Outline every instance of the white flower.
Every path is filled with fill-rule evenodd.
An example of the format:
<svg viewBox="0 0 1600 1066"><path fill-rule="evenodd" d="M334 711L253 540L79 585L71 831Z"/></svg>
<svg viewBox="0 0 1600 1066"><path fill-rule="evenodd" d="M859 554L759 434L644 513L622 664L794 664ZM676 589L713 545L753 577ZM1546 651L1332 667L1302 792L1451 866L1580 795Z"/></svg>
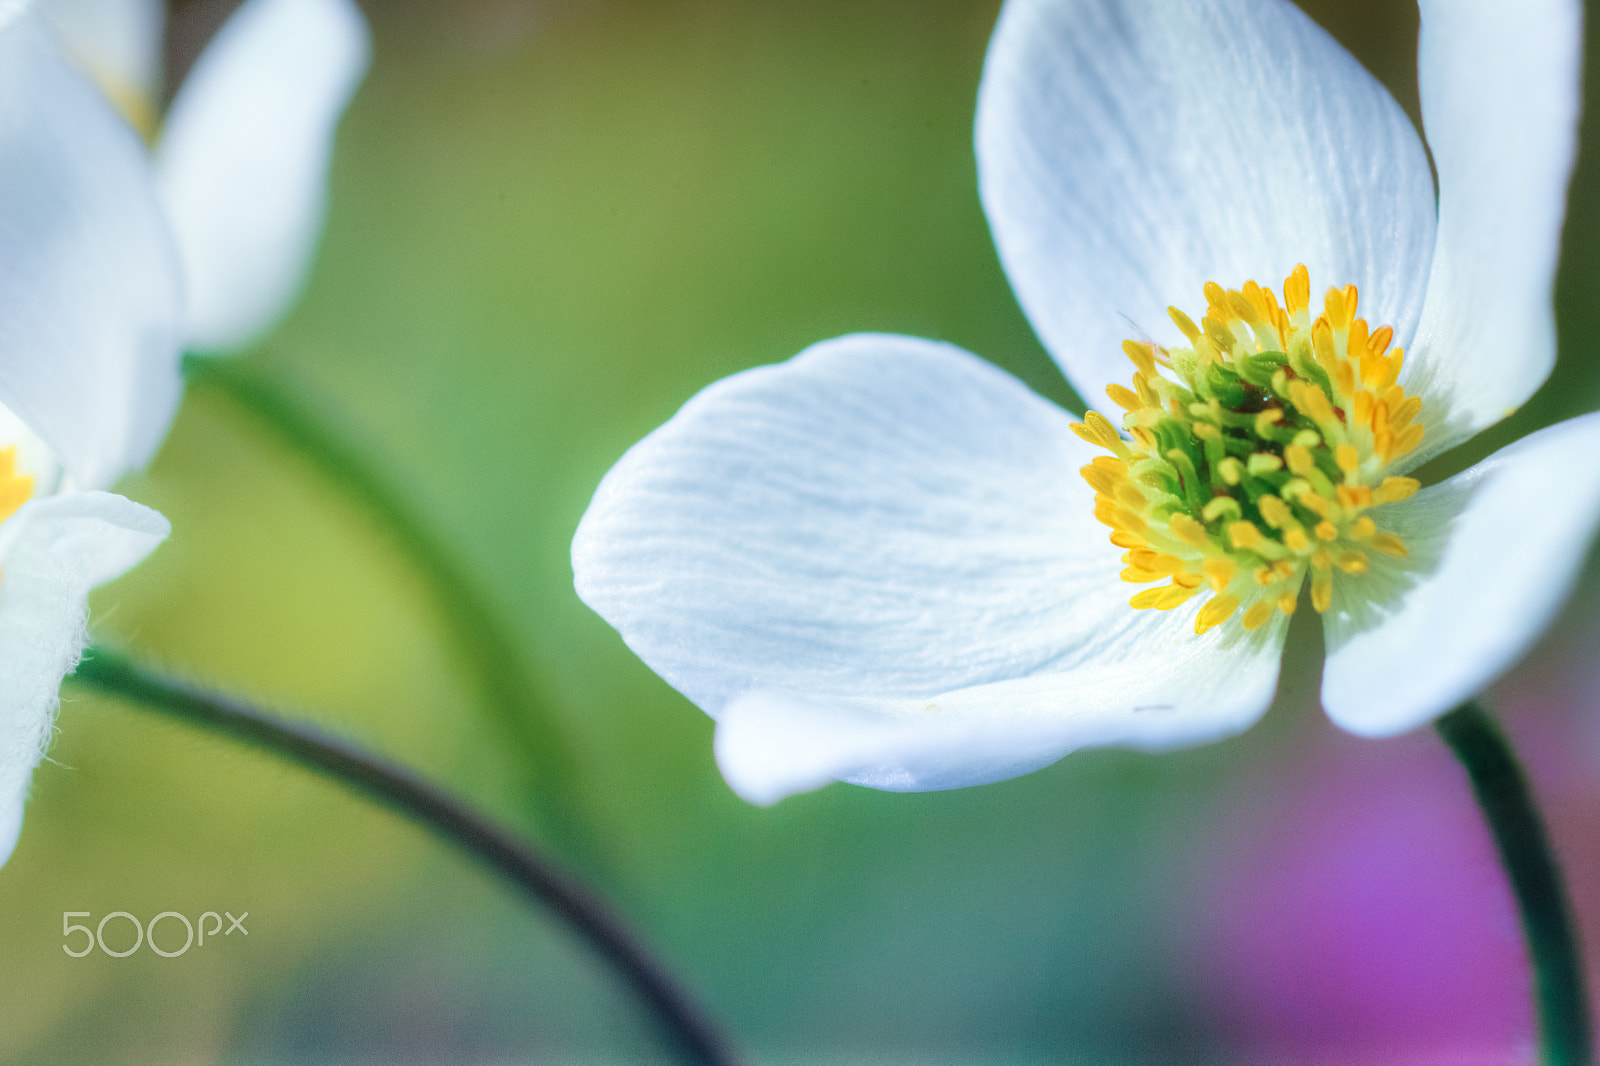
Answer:
<svg viewBox="0 0 1600 1066"><path fill-rule="evenodd" d="M169 526L160 514L102 490L124 471L146 462L161 440L181 392L177 328L181 297L177 264L139 139L86 80L61 59L45 31L16 6L0 9L0 407L0 863L16 843L28 781L48 741L61 680L83 649L87 592L137 563L166 536Z"/></svg>
<svg viewBox="0 0 1600 1066"><path fill-rule="evenodd" d="M335 127L366 70L371 46L365 22L352 0L245 0L212 39L173 98L154 148L159 187L184 265L187 315L186 346L207 352L238 349L260 336L291 304L307 274L323 220ZM39 0L40 11L53 23L69 53L142 130L155 134L164 0Z"/></svg>
<svg viewBox="0 0 1600 1066"><path fill-rule="evenodd" d="M1443 484L1418 491L1405 471L1515 410L1547 377L1555 352L1550 295L1578 110L1581 13L1577 0L1423 0L1419 78L1439 200L1421 140L1387 92L1301 11L1282 0L1008 0L991 44L980 92L976 138L982 199L1008 275L1032 324L1080 394L1125 402L1127 440L1096 416L1081 428L991 365L946 344L877 334L843 337L712 385L624 456L602 482L572 545L577 591L655 671L718 720L715 753L738 793L762 803L836 779L897 791L956 787L1020 775L1087 744L1163 748L1228 736L1257 720L1274 692L1287 617L1305 583L1326 630L1323 707L1343 728L1374 737L1413 728L1479 691L1524 653L1570 588L1600 513L1600 416L1585 416L1536 433ZM1203 295L1209 307L1200 326L1167 311ZM1332 294L1313 301L1301 265ZM1287 279L1284 304L1257 286ZM1129 582L1169 582L1132 597Z"/></svg>

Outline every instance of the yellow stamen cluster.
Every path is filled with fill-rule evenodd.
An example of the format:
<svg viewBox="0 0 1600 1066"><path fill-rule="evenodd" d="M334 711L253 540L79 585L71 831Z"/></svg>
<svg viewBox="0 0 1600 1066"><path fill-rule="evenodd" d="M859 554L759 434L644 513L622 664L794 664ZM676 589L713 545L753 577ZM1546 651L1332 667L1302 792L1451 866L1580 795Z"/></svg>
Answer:
<svg viewBox="0 0 1600 1066"><path fill-rule="evenodd" d="M1174 350L1128 340L1122 347L1136 368L1132 388L1111 384L1107 395L1124 410L1125 439L1107 418L1091 410L1074 429L1082 438L1111 452L1081 469L1097 494L1095 516L1113 530L1110 540L1125 549L1123 579L1135 583L1167 582L1138 593L1129 601L1134 608L1172 609L1208 588L1215 594L1198 612L1194 628L1200 634L1242 612L1242 626L1257 629L1279 611L1292 615L1308 570L1313 608L1322 613L1330 607L1335 572L1356 576L1367 571L1371 551L1405 557L1403 540L1379 527L1370 509L1407 498L1420 487L1413 478L1385 476L1391 464L1416 449L1422 440L1421 401L1396 383L1404 360L1388 326L1373 330L1357 315L1356 287L1329 288L1320 315L1311 317L1309 273L1302 264L1284 281L1284 303L1251 280L1235 291L1206 283L1207 310L1199 325L1175 307L1168 313L1193 347Z"/></svg>

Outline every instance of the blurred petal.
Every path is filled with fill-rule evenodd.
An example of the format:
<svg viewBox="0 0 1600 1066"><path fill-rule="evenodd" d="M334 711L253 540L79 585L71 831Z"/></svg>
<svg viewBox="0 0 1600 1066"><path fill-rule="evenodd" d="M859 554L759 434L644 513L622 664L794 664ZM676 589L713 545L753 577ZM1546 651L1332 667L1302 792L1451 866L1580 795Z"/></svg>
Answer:
<svg viewBox="0 0 1600 1066"><path fill-rule="evenodd" d="M146 462L160 442L180 394L177 336L180 290L177 267L152 187L144 145L95 88L62 59L39 26L25 16L0 29L0 195L0 401L46 441L83 486L105 486L126 468Z"/></svg>
<svg viewBox="0 0 1600 1066"><path fill-rule="evenodd" d="M718 748L740 791L768 799L833 775L891 788L953 787L1040 766L1080 743L1172 744L1211 739L1247 726L1270 702L1283 627L1270 626L1247 638L1192 632L1196 602L1170 612L1135 611L1126 602L1136 588L1120 581L1120 553L1093 517L1093 494L1077 471L1096 453L1068 430L1069 416L994 367L953 347L905 337L857 335L819 344L784 364L751 370L711 386L625 456L603 480L573 542L576 589L650 667L713 716L736 714ZM792 768L781 769L783 736L809 732ZM962 745L993 732L980 752Z"/></svg>
<svg viewBox="0 0 1600 1066"><path fill-rule="evenodd" d="M1520 440L1467 471L1378 512L1378 523L1404 538L1412 556L1405 562L1377 556L1372 569L1358 581L1336 583L1333 609L1323 617L1329 653L1323 680L1323 703L1333 721L1353 733L1372 737L1399 733L1426 722L1477 694L1524 655L1559 609L1584 561L1600 515L1600 414L1591 414L1553 426Z"/></svg>
<svg viewBox="0 0 1600 1066"><path fill-rule="evenodd" d="M123 573L153 550L171 529L162 515L118 496L93 491L41 498L28 503L0 526L0 798L0 826L20 819L20 805L31 773L48 743L62 678L74 667L86 641L87 597L90 589ZM0 852L0 861L10 854L8 847Z"/></svg>
<svg viewBox="0 0 1600 1066"><path fill-rule="evenodd" d="M368 66L370 45L366 23L351 0L247 0L222 28L195 65L172 104L158 149L160 183L184 262L188 285L188 343L197 349L221 350L246 344L280 317L302 286L322 226L335 127Z"/></svg>
<svg viewBox="0 0 1600 1066"><path fill-rule="evenodd" d="M109 98L142 129L152 129L161 88L165 5L161 0L38 0L36 8L53 25L72 60L98 82Z"/></svg>
<svg viewBox="0 0 1600 1066"><path fill-rule="evenodd" d="M1036 331L1087 403L1097 403L1106 384L1130 378L1120 341L1147 336L1164 344L1185 344L1165 312L1173 304L1198 317L1204 311L1203 283L1210 279L1234 288L1251 278L1276 290L1298 262L1308 265L1315 294L1329 286L1358 285L1367 321L1391 325L1404 345L1418 319L1433 240L1434 204L1429 164L1411 124L1386 91L1349 55L1298 9L1281 0L1010 0L990 44L979 99L976 140L982 198L1007 275Z"/></svg>

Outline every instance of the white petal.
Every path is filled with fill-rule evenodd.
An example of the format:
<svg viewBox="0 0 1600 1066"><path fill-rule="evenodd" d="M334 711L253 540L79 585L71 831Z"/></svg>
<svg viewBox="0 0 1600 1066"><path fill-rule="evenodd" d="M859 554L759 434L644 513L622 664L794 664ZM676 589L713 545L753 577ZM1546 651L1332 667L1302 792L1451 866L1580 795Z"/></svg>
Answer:
<svg viewBox="0 0 1600 1066"><path fill-rule="evenodd" d="M301 288L322 226L335 128L368 65L371 44L365 22L351 0L246 0L204 51L172 104L158 149L161 186L184 261L189 291L188 340L191 347L210 350L235 348L251 341L280 317Z"/></svg>
<svg viewBox="0 0 1600 1066"><path fill-rule="evenodd" d="M1578 0L1421 0L1419 78L1425 127L1440 181L1438 240L1421 328L1408 362L1407 389L1429 397L1432 421L1449 414L1450 430L1429 433L1417 462L1507 415L1526 400L1547 378L1555 357L1552 291L1569 177L1573 163L1581 92L1582 7Z"/></svg>
<svg viewBox="0 0 1600 1066"><path fill-rule="evenodd" d="M52 447L81 485L104 486L124 470L147 461L164 434L180 392L177 336L180 296L177 266L151 185L146 153L135 134L88 81L61 58L42 29L26 16L0 30L0 208L0 400Z"/></svg>
<svg viewBox="0 0 1600 1066"><path fill-rule="evenodd" d="M1098 404L1106 383L1127 381L1132 372L1120 350L1121 339L1146 336L1166 344L1185 344L1165 312L1173 304L1200 318L1205 281L1236 287L1250 278L1277 290L1297 262L1308 265L1315 295L1329 286L1357 285L1368 322L1392 325L1404 345L1418 318L1433 240L1434 204L1429 166L1414 129L1391 97L1357 62L1294 6L1281 0L1009 0L992 39L980 91L976 137L982 199L1008 276L1033 326L1087 403Z"/></svg>
<svg viewBox="0 0 1600 1066"><path fill-rule="evenodd" d="M121 574L143 558L167 536L170 526L160 514L118 496L97 491L36 498L0 526L0 797L23 797L31 774L48 743L62 678L75 666L85 642L88 590ZM0 824L20 815L14 802L0 805ZM9 851L0 849L0 862Z"/></svg>
<svg viewBox="0 0 1600 1066"><path fill-rule="evenodd" d="M144 112L144 118L154 118L153 108L160 95L165 4L159 0L38 0L35 7L54 27L72 59L99 83L110 98L126 109Z"/></svg>
<svg viewBox="0 0 1600 1066"><path fill-rule="evenodd" d="M1355 734L1379 736L1410 730L1474 696L1516 662L1543 631L1570 590L1600 518L1600 414L1590 414L1534 433L1452 479L1373 513L1379 524L1404 538L1412 556L1404 563L1376 555L1373 571L1354 580L1336 582L1333 609L1324 617L1329 653L1323 684L1323 704L1335 722ZM1376 603L1363 599L1375 589L1382 592Z"/></svg>
<svg viewBox="0 0 1600 1066"><path fill-rule="evenodd" d="M753 784L760 762L762 715L771 714L776 737L799 719L816 721L815 755L795 753L800 777L845 776L884 788L950 787L996 776L994 752L971 749L970 766L932 771L919 754L948 734L944 718L973 718L950 736L992 733L1005 766L1033 768L1082 743L1171 744L1209 739L1244 727L1265 708L1274 685L1282 626L1267 627L1250 638L1192 632L1196 602L1172 612L1135 611L1126 602L1137 588L1120 581L1120 553L1093 517L1093 495L1077 471L1096 453L1068 430L1070 417L992 366L950 346L905 337L858 335L819 344L784 364L752 370L714 384L628 453L604 479L573 540L576 589L648 665L714 717L749 692L779 695L742 708L719 745L739 789L763 797L795 786ZM828 723L861 720L876 746L863 764L854 741ZM960 763L960 744L938 757Z"/></svg>

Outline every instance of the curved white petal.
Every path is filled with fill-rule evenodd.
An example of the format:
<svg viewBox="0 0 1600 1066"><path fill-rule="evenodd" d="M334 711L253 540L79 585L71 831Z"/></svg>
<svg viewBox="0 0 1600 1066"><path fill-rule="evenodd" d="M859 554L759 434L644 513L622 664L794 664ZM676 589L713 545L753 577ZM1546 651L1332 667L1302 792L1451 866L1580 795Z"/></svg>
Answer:
<svg viewBox="0 0 1600 1066"><path fill-rule="evenodd" d="M1376 736L1401 732L1423 723L1477 694L1520 658L1557 612L1586 557L1600 514L1600 414L1592 414L1555 425L1523 439L1452 479L1375 513L1379 525L1397 532L1412 551L1406 564L1380 557L1369 574L1337 584L1333 609L1324 618L1329 654L1323 682L1323 703L1332 720L1353 733ZM1379 603L1364 600L1374 588L1381 592Z"/></svg>
<svg viewBox="0 0 1600 1066"><path fill-rule="evenodd" d="M352 0L246 0L204 51L172 104L158 149L160 184L186 268L188 287L188 344L198 349L223 350L246 344L281 316L303 284L322 225L335 128L369 63L370 43L366 24Z"/></svg>
<svg viewBox="0 0 1600 1066"><path fill-rule="evenodd" d="M159 98L162 75L162 48L166 5L160 0L38 0L34 7L52 24L74 62L100 84L105 93L131 116L146 122L153 120L155 103Z"/></svg>
<svg viewBox="0 0 1600 1066"><path fill-rule="evenodd" d="M85 628L88 590L123 573L147 555L165 538L171 528L161 515L121 497L102 492L82 492L31 500L0 526L0 798L0 838L8 821L20 821L20 804L30 776L48 744L62 678L74 667L86 641ZM0 862L11 849L0 848Z"/></svg>
<svg viewBox="0 0 1600 1066"><path fill-rule="evenodd" d="M1271 699L1283 627L1271 626L1250 637L1192 633L1196 602L1169 613L1133 610L1118 550L1092 516L1093 494L1077 472L1095 452L1069 431L1070 417L991 365L950 346L905 337L858 335L819 344L784 364L747 371L711 386L623 457L602 482L572 544L577 591L655 671L714 717L734 716L718 744L725 770L744 794L772 798L795 784L759 784L764 714L779 738L798 721L815 730L809 756L793 748L800 779L835 776L892 788L954 787L1039 766L1084 743L1161 745L1210 739L1248 726ZM875 745L867 755L835 721L863 721ZM952 737L991 737L965 751ZM939 748L937 774L923 753Z"/></svg>
<svg viewBox="0 0 1600 1066"><path fill-rule="evenodd" d="M1434 205L1430 169L1414 129L1390 96L1357 62L1293 5L1281 0L1009 0L991 42L979 95L976 139L981 197L1007 274L1033 326L1087 403L1098 403L1108 382L1126 382L1131 373L1119 342L1144 335L1166 344L1185 344L1165 310L1174 304L1198 319L1205 309L1202 285L1210 279L1234 288L1249 278L1276 289L1300 261L1309 267L1315 295L1329 286L1357 285L1368 322L1392 325L1405 345L1418 318L1433 241Z"/></svg>
<svg viewBox="0 0 1600 1066"><path fill-rule="evenodd" d="M1433 422L1448 417L1449 429L1428 435L1418 461L1501 419L1525 401L1547 378L1555 358L1552 291L1581 99L1582 5L1576 0L1421 0L1419 75L1424 124L1439 177L1438 237L1422 324L1408 363L1407 389L1428 397Z"/></svg>
<svg viewBox="0 0 1600 1066"><path fill-rule="evenodd" d="M177 266L151 183L144 145L95 88L62 59L44 31L26 16L0 29L0 237L0 400L50 445L82 486L99 487L149 458L162 439L180 393L177 334L181 295Z"/></svg>

